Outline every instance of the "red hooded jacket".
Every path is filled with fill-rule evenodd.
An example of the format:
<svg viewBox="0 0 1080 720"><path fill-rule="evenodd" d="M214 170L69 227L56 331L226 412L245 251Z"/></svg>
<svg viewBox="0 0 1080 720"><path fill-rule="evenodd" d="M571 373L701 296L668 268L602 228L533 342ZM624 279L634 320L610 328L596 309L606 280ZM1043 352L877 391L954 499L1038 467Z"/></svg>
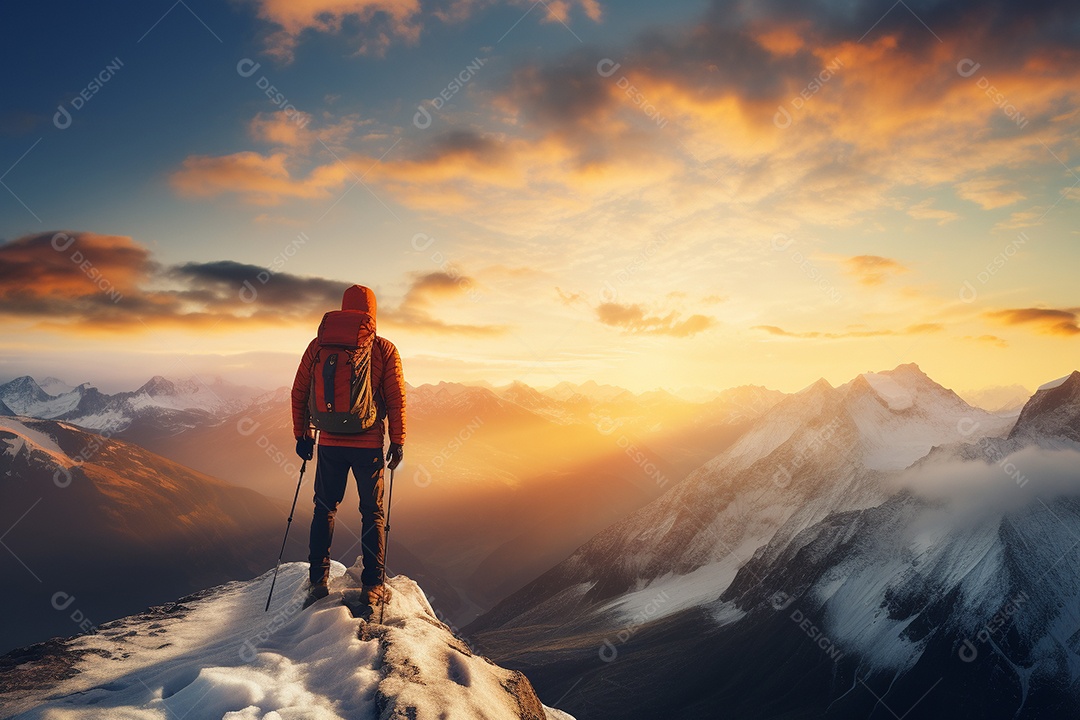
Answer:
<svg viewBox="0 0 1080 720"><path fill-rule="evenodd" d="M357 434L320 433L319 445L372 448L382 448L387 422L391 443L405 444L405 385L400 357L394 344L378 335L372 349L371 366L373 390L381 394L386 410L386 420L380 420L366 432ZM308 401L317 342L317 338L310 342L300 362L291 391L292 414L294 437L299 438L311 435ZM342 310L358 310L368 313L375 321L377 308L375 295L370 288L354 284L343 293Z"/></svg>

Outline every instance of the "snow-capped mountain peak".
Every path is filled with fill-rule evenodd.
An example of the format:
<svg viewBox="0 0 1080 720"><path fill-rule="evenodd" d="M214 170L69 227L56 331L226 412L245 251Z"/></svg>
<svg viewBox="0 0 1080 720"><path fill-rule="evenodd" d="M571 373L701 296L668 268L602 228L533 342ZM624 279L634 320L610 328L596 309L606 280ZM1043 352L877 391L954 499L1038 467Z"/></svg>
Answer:
<svg viewBox="0 0 1080 720"><path fill-rule="evenodd" d="M871 469L887 471L904 469L926 455L933 447L969 439L972 432L978 432L979 437L1005 434L1012 422L1009 418L1001 418L969 405L953 392L935 382L913 364L899 366L891 371L864 373L838 389L844 393L847 413L858 428L862 463Z"/></svg>
<svg viewBox="0 0 1080 720"><path fill-rule="evenodd" d="M144 394L153 397L172 395L177 395L179 392L176 384L172 381L162 376L158 375L153 377L135 392L137 394Z"/></svg>
<svg viewBox="0 0 1080 720"><path fill-rule="evenodd" d="M25 402L45 402L50 397L31 376L20 376L0 386L0 390L9 401L17 403L21 400Z"/></svg>
<svg viewBox="0 0 1080 720"><path fill-rule="evenodd" d="M1009 437L1014 438L1042 435L1058 436L1080 442L1080 371L1074 371L1070 375L1042 386L1023 408Z"/></svg>
<svg viewBox="0 0 1080 720"><path fill-rule="evenodd" d="M16 414L25 416L50 418L57 417L73 409L78 403L81 397L81 386L55 397L45 392L31 376L22 376L0 386L0 399Z"/></svg>
<svg viewBox="0 0 1080 720"><path fill-rule="evenodd" d="M137 390L109 395L86 383L73 388L61 381L51 379L46 383L53 389L71 388L56 396L46 393L32 377L25 376L0 386L0 400L16 415L46 419L61 419L89 429L113 432L124 431L138 422L142 426L167 426L177 431L200 424L212 424L230 414L242 411L267 393L262 389L228 383L220 378L213 378L208 382L196 376L184 379L170 379L160 376L153 377Z"/></svg>

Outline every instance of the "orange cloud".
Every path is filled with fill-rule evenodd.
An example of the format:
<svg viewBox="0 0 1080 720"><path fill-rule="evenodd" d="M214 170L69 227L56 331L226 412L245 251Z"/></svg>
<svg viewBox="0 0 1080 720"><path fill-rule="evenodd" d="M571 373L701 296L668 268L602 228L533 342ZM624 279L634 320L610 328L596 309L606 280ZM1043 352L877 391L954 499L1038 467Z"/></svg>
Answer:
<svg viewBox="0 0 1080 720"><path fill-rule="evenodd" d="M504 91L466 93L459 105L484 104L502 126L487 134L472 129L417 139L428 144L403 157L404 146L373 167L381 151L341 156L352 172L387 192L398 202L413 209L457 216L467 212L487 229L516 232L527 225L539 232L574 217L583 234L602 229L581 226L581 216L601 202L615 215L623 208L659 208L687 217L720 209L760 223L782 215L833 226L856 224L877 208L894 208L910 188L954 188L958 195L987 207L1018 201L1017 170L1056 161L1013 122L979 84L984 76L1022 110L1050 148L1072 141L1068 110L1080 102L1080 52L1053 35L1060 21L1037 9L1023 12L1025 33L1001 44L1001 28L1012 26L1019 10L962 3L954 9L920 11L942 40L938 42L919 24L884 22L860 43L856 39L880 18L880 10L858 2L846 13L767 4L733 7L722 15L710 11L679 33L656 33L610 53L620 63L599 68L596 52L574 51L548 63L531 63L513 70ZM341 183L342 166L331 159L313 169L306 154L291 152L279 163L276 151L258 157L190 158L173 183L186 194L201 196L237 192L244 201L270 206L289 198L323 199ZM341 16L373 13L372 30L392 17L376 2L300 2L294 7L264 2L265 12L293 31L338 32ZM433 6L433 16L450 23L488 7L487 0L458 0ZM912 217L946 223L958 217L927 200L907 210ZM982 64L975 75L961 75L958 60L977 56ZM787 129L773 124L780 106L793 117ZM401 24L418 27L421 15L402 10ZM597 18L599 9L580 4L586 15ZM453 128L451 108L440 119ZM240 176L235 187L226 180L232 172ZM561 18L567 7L548 5ZM387 40L404 36L384 28Z"/></svg>
<svg viewBox="0 0 1080 720"><path fill-rule="evenodd" d="M609 302L600 304L596 309L597 317L601 323L620 328L629 333L640 334L666 335L674 337L690 337L715 325L715 319L704 315L694 314L684 320L680 319L679 314L673 311L664 316L649 316L640 304L624 304Z"/></svg>
<svg viewBox="0 0 1080 720"><path fill-rule="evenodd" d="M332 189L341 187L350 176L349 169L336 162L316 167L307 177L295 177L288 167L289 155L283 151L267 156L254 152L241 152L223 156L192 156L185 159L180 169L171 175L170 183L182 195L193 197L210 197L231 193L238 194L250 203L265 206L278 205L286 198L321 199L329 197Z"/></svg>
<svg viewBox="0 0 1080 720"><path fill-rule="evenodd" d="M58 232L23 236L0 246L0 304L8 314L64 313L69 304L106 310L120 298L133 293L141 282L156 270L147 250L133 241L130 237L71 232Z"/></svg>
<svg viewBox="0 0 1080 720"><path fill-rule="evenodd" d="M278 28L267 39L267 52L285 61L291 61L301 35L306 31L334 34L342 33L350 20L355 20L361 29L354 34L358 54L382 55L395 41L415 44L422 32L425 10L432 16L448 22L460 21L479 9L495 4L492 0L452 0L431 8L422 8L419 0L255 0L258 16ZM598 0L547 0L544 4L544 21L568 23L572 7L580 7L586 16L598 23L602 18L602 9ZM513 0L513 4L531 11L538 3L528 0Z"/></svg>
<svg viewBox="0 0 1080 720"><path fill-rule="evenodd" d="M857 279L860 284L868 286L882 285L890 275L908 272L908 268L897 261L886 257L871 255L861 255L848 258L844 261L846 271Z"/></svg>
<svg viewBox="0 0 1080 720"><path fill-rule="evenodd" d="M414 43L419 37L421 27L417 18L421 10L419 0L255 0L259 17L279 27L267 40L269 53L285 61L291 61L301 33L307 30L328 33L340 33L347 18L356 18L364 27L367 32L357 38L360 54L381 54L396 39Z"/></svg>
<svg viewBox="0 0 1080 720"><path fill-rule="evenodd" d="M252 121L248 129L254 139L273 145L300 148L308 147L314 141L314 135L307 129L312 116L302 112L290 113L279 111L270 114L259 113Z"/></svg>
<svg viewBox="0 0 1080 720"><path fill-rule="evenodd" d="M597 0L579 0L575 1L569 0L547 0L544 4L546 11L545 19L549 22L567 23L570 18L570 11L575 5L579 5L588 17L594 21L599 22L602 17L602 8Z"/></svg>
<svg viewBox="0 0 1080 720"><path fill-rule="evenodd" d="M1008 342L1004 339L998 336L987 334L977 336L964 336L962 339L981 343L991 345L995 347L1004 349L1009 346Z"/></svg>
<svg viewBox="0 0 1080 720"><path fill-rule="evenodd" d="M782 56L792 56L804 48L806 44L803 33L798 32L795 28L782 26L769 28L755 35L754 40L773 55Z"/></svg>
<svg viewBox="0 0 1080 720"><path fill-rule="evenodd" d="M986 317L1005 325L1033 325L1045 334L1068 336L1080 335L1080 325L1078 325L1078 315L1080 308L1060 309L1038 308L1018 308L987 312Z"/></svg>

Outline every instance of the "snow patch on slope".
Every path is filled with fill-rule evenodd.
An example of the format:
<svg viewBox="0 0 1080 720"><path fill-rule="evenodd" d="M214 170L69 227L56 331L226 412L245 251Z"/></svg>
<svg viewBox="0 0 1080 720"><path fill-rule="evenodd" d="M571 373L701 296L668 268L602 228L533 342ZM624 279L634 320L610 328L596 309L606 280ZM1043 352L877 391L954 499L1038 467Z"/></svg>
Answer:
<svg viewBox="0 0 1080 720"><path fill-rule="evenodd" d="M62 467L71 467L73 463L66 453L62 450L53 438L43 432L29 428L18 419L8 416L0 416L0 430L6 430L16 435L21 441L16 449L14 442L10 440L6 453L14 456L25 447L29 450L35 450L48 454L58 464Z"/></svg>
<svg viewBox="0 0 1080 720"><path fill-rule="evenodd" d="M39 401L27 396L19 397L10 397L5 399L6 404L19 415L43 418L53 418L71 411L77 407L81 398L81 392L76 388L70 392L54 397Z"/></svg>
<svg viewBox="0 0 1080 720"><path fill-rule="evenodd" d="M744 537L741 544L733 550L723 555L719 561L700 566L688 574L680 575L669 573L649 582L639 589L625 593L601 609L601 611L615 611L623 622L630 623L658 619L691 607L709 604L716 600L731 583L744 563L771 536L771 532Z"/></svg>

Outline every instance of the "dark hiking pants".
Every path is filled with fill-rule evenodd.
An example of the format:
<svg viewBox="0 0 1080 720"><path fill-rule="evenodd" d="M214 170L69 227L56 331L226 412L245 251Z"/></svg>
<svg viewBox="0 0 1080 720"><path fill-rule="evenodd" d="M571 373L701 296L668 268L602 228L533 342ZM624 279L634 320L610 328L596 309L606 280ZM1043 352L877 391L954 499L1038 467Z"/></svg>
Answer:
<svg viewBox="0 0 1080 720"><path fill-rule="evenodd" d="M325 583L329 576L331 547L336 510L344 498L350 468L357 483L359 494L359 507L362 519L361 538L363 570L361 580L364 585L376 585L382 581L385 546L385 517L383 501L383 475L384 457L382 448L368 448L319 446L315 484L314 511L311 527L309 547L310 579L312 584Z"/></svg>

